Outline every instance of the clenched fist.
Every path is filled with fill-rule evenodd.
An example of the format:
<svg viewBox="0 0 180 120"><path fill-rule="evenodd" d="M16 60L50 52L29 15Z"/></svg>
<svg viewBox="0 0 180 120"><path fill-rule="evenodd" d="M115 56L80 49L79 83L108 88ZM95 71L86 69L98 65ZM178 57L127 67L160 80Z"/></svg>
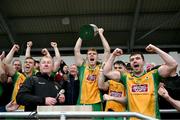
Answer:
<svg viewBox="0 0 180 120"><path fill-rule="evenodd" d="M27 47L32 47L33 44L32 41L28 41L27 43Z"/></svg>
<svg viewBox="0 0 180 120"><path fill-rule="evenodd" d="M104 30L103 28L99 28L98 31L99 34L101 34L105 31Z"/></svg>
<svg viewBox="0 0 180 120"><path fill-rule="evenodd" d="M51 46L54 48L55 47L57 47L57 43L55 42L51 42Z"/></svg>
<svg viewBox="0 0 180 120"><path fill-rule="evenodd" d="M14 44L12 49L16 52L18 52L19 48L20 48L18 44Z"/></svg>
<svg viewBox="0 0 180 120"><path fill-rule="evenodd" d="M112 54L115 56L119 56L123 54L123 53L122 49L116 48L113 52Z"/></svg>
<svg viewBox="0 0 180 120"><path fill-rule="evenodd" d="M157 47L151 44L149 44L145 49L147 50L145 51L152 52L150 53L155 52L156 52L157 48Z"/></svg>

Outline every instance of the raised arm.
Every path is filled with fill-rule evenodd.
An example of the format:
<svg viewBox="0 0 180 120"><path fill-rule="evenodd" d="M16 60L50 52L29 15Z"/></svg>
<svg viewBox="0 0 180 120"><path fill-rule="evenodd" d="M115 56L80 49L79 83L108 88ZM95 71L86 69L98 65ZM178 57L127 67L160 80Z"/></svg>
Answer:
<svg viewBox="0 0 180 120"><path fill-rule="evenodd" d="M104 56L103 60L106 61L107 61L108 57L109 59L110 53L110 47L106 39L103 34L104 30L103 28L99 28L98 31L100 37L103 45L104 51L104 53L103 58Z"/></svg>
<svg viewBox="0 0 180 120"><path fill-rule="evenodd" d="M14 75L16 71L12 65L13 64L8 63L7 64L5 60L1 61L0 59L0 79L1 77L0 82L2 78L3 80L8 81L9 80L5 77L12 76ZM3 81L3 82L4 82L5 81Z"/></svg>
<svg viewBox="0 0 180 120"><path fill-rule="evenodd" d="M44 56L51 57L51 56L48 50L46 49L48 48L43 48L41 52Z"/></svg>
<svg viewBox="0 0 180 120"><path fill-rule="evenodd" d="M75 62L77 66L81 66L83 62L83 59L81 54L80 51L82 43L82 39L79 37L74 48Z"/></svg>
<svg viewBox="0 0 180 120"><path fill-rule="evenodd" d="M15 68L11 65L13 64L5 63L4 61L5 65L4 63L5 67L6 70L5 71L7 72L8 76L13 76L16 72Z"/></svg>
<svg viewBox="0 0 180 120"><path fill-rule="evenodd" d="M173 71L174 72L175 72L177 68L177 64L178 65L175 59L168 54L157 47L151 44L149 44L146 48L147 51L150 52L154 52L158 54L162 59L164 62L165 63L158 68L158 73L159 71L160 76L165 77L167 77L171 75Z"/></svg>
<svg viewBox="0 0 180 120"><path fill-rule="evenodd" d="M32 41L28 41L27 44L26 53L25 54L25 58L30 57L31 57L30 50L31 52L31 48L33 44Z"/></svg>
<svg viewBox="0 0 180 120"><path fill-rule="evenodd" d="M109 82L107 82L109 81L105 82L105 77L103 73L103 69L101 67L99 75L98 84L99 89L106 91L108 90L109 86ZM102 64L102 66L103 66L103 65Z"/></svg>
<svg viewBox="0 0 180 120"><path fill-rule="evenodd" d="M108 77L110 79L112 79L118 81L120 80L121 73L117 71L112 71L113 62L114 62L116 56L119 56L123 54L123 51L121 49L117 48L116 48L111 55L107 61L103 69L103 71L104 75Z"/></svg>
<svg viewBox="0 0 180 120"><path fill-rule="evenodd" d="M16 51L17 53L19 49L19 45L18 44L14 44L10 51L5 58L6 59L4 59L7 64L11 64L12 59L13 61L13 57Z"/></svg>
<svg viewBox="0 0 180 120"><path fill-rule="evenodd" d="M1 80L0 78L0 83L3 83L7 81L7 77L5 75L6 74L4 63L2 62L5 56L5 53L4 50L0 56L0 76ZM3 77L5 76L5 78ZM3 110L4 110L4 109L3 108Z"/></svg>
<svg viewBox="0 0 180 120"><path fill-rule="evenodd" d="M61 58L59 50L57 46L57 43L55 42L51 42L51 45L54 49L55 53L54 62L54 66L53 71L57 71L58 70L60 66Z"/></svg>
<svg viewBox="0 0 180 120"><path fill-rule="evenodd" d="M0 56L0 61L2 61L5 57L5 52L3 51Z"/></svg>
<svg viewBox="0 0 180 120"><path fill-rule="evenodd" d="M180 101L178 100L173 99L170 95L169 97L168 91L162 86L161 86L158 91L159 95L166 99L173 107L179 111L180 111Z"/></svg>
<svg viewBox="0 0 180 120"><path fill-rule="evenodd" d="M1 56L2 60L1 58L0 63L2 66L0 67L0 71L4 71L6 75L11 76L13 76L14 75L16 71L14 67L12 66L11 62L13 58L14 53L11 51L7 54L9 55L5 57L5 55L6 54L2 53ZM6 80L8 80L7 77Z"/></svg>
<svg viewBox="0 0 180 120"><path fill-rule="evenodd" d="M4 59L3 58L4 68L5 70L3 71L7 72L5 73L9 75L7 76L13 76L14 75L16 71L13 67L11 63L12 60L15 52L17 52L19 49L19 45L15 44L16 45L13 45L12 49L10 51Z"/></svg>

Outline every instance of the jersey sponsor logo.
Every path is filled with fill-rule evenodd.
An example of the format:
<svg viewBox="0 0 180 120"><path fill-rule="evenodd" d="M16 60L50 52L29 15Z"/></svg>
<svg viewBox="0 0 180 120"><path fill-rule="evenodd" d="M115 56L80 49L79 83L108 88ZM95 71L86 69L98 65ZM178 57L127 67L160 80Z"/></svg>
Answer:
<svg viewBox="0 0 180 120"><path fill-rule="evenodd" d="M122 97L122 92L110 91L110 96L118 97Z"/></svg>
<svg viewBox="0 0 180 120"><path fill-rule="evenodd" d="M131 87L131 92L134 93L143 93L148 92L149 87L148 84L133 84Z"/></svg>
<svg viewBox="0 0 180 120"><path fill-rule="evenodd" d="M88 75L86 79L87 79L87 80L92 82L96 80L96 75Z"/></svg>

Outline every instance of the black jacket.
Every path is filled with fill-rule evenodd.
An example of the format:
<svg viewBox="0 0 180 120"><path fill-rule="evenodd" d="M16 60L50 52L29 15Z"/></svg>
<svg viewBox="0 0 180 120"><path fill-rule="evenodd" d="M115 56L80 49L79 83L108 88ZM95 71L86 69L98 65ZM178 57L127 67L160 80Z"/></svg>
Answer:
<svg viewBox="0 0 180 120"><path fill-rule="evenodd" d="M65 104L68 105L76 105L79 93L79 84L80 84L79 80L75 80L75 78L71 75L69 73L69 79L66 81L64 87L65 85L65 99L66 97Z"/></svg>
<svg viewBox="0 0 180 120"><path fill-rule="evenodd" d="M180 76L176 75L177 76L165 78L165 80L163 81L165 85L165 87L171 97L175 99L180 100ZM162 109L174 109L174 107L165 99L159 95L159 108ZM180 114L174 113L168 113L170 114L165 113L161 113L161 119L175 119L180 118Z"/></svg>
<svg viewBox="0 0 180 120"><path fill-rule="evenodd" d="M53 77L49 77L48 75L39 73L35 76L33 76L29 78L27 78L23 85L21 87L17 94L16 99L18 104L26 106L25 107L25 111L32 111L36 110L38 104L39 105L45 105L45 97L53 97L55 98L60 90L61 90L61 86L57 83L55 82Z"/></svg>

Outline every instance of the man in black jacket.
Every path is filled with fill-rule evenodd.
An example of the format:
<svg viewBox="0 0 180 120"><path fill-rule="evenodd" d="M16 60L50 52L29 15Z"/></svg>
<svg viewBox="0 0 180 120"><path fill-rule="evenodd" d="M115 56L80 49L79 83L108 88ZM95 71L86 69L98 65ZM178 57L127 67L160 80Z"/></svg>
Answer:
<svg viewBox="0 0 180 120"><path fill-rule="evenodd" d="M52 73L53 69L53 61L51 57L43 56L40 62L40 73L39 73L35 76L33 76L29 78L27 78L23 85L21 87L17 95L16 99L18 104L26 106L25 107L25 111L32 111L36 110L37 106L40 105L48 105L50 106L64 103L65 99L65 95L63 93L59 94L61 90L61 86L57 83L54 80L54 78L51 73Z"/></svg>

